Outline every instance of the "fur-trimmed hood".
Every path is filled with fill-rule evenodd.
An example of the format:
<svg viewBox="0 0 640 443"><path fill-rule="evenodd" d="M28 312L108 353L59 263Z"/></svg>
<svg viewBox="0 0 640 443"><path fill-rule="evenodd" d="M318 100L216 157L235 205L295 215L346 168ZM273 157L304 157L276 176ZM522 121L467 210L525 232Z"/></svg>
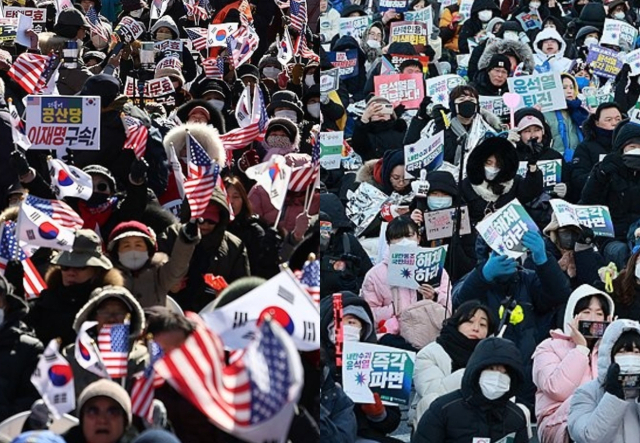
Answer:
<svg viewBox="0 0 640 443"><path fill-rule="evenodd" d="M219 135L218 130L208 125L196 123L186 123L178 126L170 130L164 138L163 143L165 150L169 150L173 144L176 156L180 157L180 153L186 145L186 141L185 130L188 129L191 134L203 147L211 159L219 164L221 168L225 166L226 155L224 147Z"/></svg>
<svg viewBox="0 0 640 443"><path fill-rule="evenodd" d="M356 182L361 183L365 182L371 184L375 183L378 187L380 184L376 182L374 175L374 170L379 161L380 163L382 159L371 159L373 160L366 161L358 170L356 174Z"/></svg>
<svg viewBox="0 0 640 443"><path fill-rule="evenodd" d="M534 72L535 68L535 62L531 48L526 44L519 41L505 40L496 40L487 45L478 62L478 70L485 69L489 64L492 57L497 54L512 54L517 58L519 63L524 61L524 67L527 72Z"/></svg>
<svg viewBox="0 0 640 443"><path fill-rule="evenodd" d="M558 42L560 46L559 52L555 54L554 57L559 58L563 57L565 53L567 47L566 43L562 37L555 28L545 28L537 34L533 45L535 53L541 56L548 57L548 55L543 53L541 48L541 44L543 41L552 39Z"/></svg>
<svg viewBox="0 0 640 443"><path fill-rule="evenodd" d="M505 183L513 179L516 175L519 164L517 153L515 147L507 139L500 137L491 137L486 139L473 149L469 155L468 161L466 167L467 176L472 185L479 185L485 181L484 165L487 158L494 154L501 166L500 171L492 183Z"/></svg>
<svg viewBox="0 0 640 443"><path fill-rule="evenodd" d="M124 279L120 271L115 268L106 271L99 269L99 273L93 282L95 287L99 287L107 285L122 286L124 285ZM52 265L48 270L45 276L45 281L47 285L48 289L54 290L62 288L64 290L62 283L62 274L59 266ZM100 273L104 272L104 274Z"/></svg>
<svg viewBox="0 0 640 443"><path fill-rule="evenodd" d="M494 114L484 109L480 109L479 113L483 120L488 124L494 129L501 132L502 130L502 123L499 117L498 117Z"/></svg>
<svg viewBox="0 0 640 443"><path fill-rule="evenodd" d="M220 134L224 134L226 132L225 121L222 113L215 108L213 106L209 101L201 99L193 99L180 106L176 111L176 115L183 123L187 122L190 113L195 107L200 106L206 109L209 113L210 117L208 123L214 126Z"/></svg>

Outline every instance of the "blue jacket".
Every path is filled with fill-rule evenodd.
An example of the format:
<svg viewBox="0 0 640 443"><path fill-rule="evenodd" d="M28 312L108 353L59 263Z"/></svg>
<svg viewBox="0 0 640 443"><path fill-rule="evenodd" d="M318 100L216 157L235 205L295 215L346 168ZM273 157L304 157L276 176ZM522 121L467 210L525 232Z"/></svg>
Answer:
<svg viewBox="0 0 640 443"><path fill-rule="evenodd" d="M334 381L331 376L329 368L325 367L323 371L324 380L322 386L321 393L320 416L320 430L322 436L329 437L332 442L339 443L353 443L356 438L357 425L353 402Z"/></svg>

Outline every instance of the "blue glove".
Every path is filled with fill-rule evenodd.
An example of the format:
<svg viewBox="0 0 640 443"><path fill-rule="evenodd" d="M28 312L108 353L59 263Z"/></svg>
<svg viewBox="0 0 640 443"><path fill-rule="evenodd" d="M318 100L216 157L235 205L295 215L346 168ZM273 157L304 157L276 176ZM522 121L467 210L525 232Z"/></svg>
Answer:
<svg viewBox="0 0 640 443"><path fill-rule="evenodd" d="M547 262L547 258L544 240L538 232L531 231L527 231L522 238L522 242L525 247L531 251L532 259L536 265L541 265Z"/></svg>
<svg viewBox="0 0 640 443"><path fill-rule="evenodd" d="M483 267L482 272L484 278L490 283L495 281L498 277L505 276L509 276L513 274L517 271L517 262L512 258L494 253L493 252Z"/></svg>

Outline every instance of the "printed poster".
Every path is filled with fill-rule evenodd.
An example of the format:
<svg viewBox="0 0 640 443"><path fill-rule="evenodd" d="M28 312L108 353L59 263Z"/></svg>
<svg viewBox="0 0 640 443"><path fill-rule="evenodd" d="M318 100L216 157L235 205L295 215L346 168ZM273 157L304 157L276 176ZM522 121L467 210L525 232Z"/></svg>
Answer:
<svg viewBox="0 0 640 443"><path fill-rule="evenodd" d="M543 175L543 186L547 191L552 189L554 185L562 182L562 160L558 159L553 160L541 160L536 163ZM522 178L526 176L528 162L519 162L519 167L517 172Z"/></svg>
<svg viewBox="0 0 640 443"><path fill-rule="evenodd" d="M453 237L454 225L456 217L456 208L448 208L443 210L433 211L428 211L424 213L424 217L426 230L426 236L429 241ZM460 208L462 212L460 220L461 221L460 232L459 230L460 235L466 235L471 233L470 221L469 219L467 205Z"/></svg>
<svg viewBox="0 0 640 443"><path fill-rule="evenodd" d="M596 205L575 205L567 202L561 199L551 199L550 203L560 226L577 226L581 225L591 228L596 236L600 236L614 238L615 236L613 224L608 206Z"/></svg>
<svg viewBox="0 0 640 443"><path fill-rule="evenodd" d="M522 99L518 108L540 106L541 112L545 112L566 109L567 106L562 86L561 78L559 73L546 73L523 76L511 77L507 79L510 92L519 94Z"/></svg>
<svg viewBox="0 0 640 443"><path fill-rule="evenodd" d="M332 170L339 169L342 159L343 137L344 133L341 131L335 131L331 132L320 132L320 165L327 170Z"/></svg>
<svg viewBox="0 0 640 443"><path fill-rule="evenodd" d="M353 48L343 52L339 51L336 52L332 51L326 52L327 58L334 68L338 68L340 77L343 80L357 76L359 72L358 57L357 49Z"/></svg>
<svg viewBox="0 0 640 443"><path fill-rule="evenodd" d="M383 13L390 9L394 9L396 13L400 13L405 12L408 6L408 0L379 0L378 11Z"/></svg>
<svg viewBox="0 0 640 443"><path fill-rule="evenodd" d="M444 268L448 245L439 246L434 248L426 248L418 246L394 245L390 245L388 272L388 284L391 286L403 287L411 289L418 289L420 285L425 283L435 287L439 287L442 274Z"/></svg>
<svg viewBox="0 0 640 443"><path fill-rule="evenodd" d="M466 85L466 80L458 75L454 74L446 74L448 75L443 75L433 78L426 79L426 92L427 96L431 97L434 104L441 104L447 107L449 106L449 94L452 89L459 85Z"/></svg>
<svg viewBox="0 0 640 443"><path fill-rule="evenodd" d="M624 51L629 51L634 48L636 39L638 35L637 29L633 26L625 21L607 18L604 23L604 27L602 36L600 40L600 44L607 44L620 47Z"/></svg>
<svg viewBox="0 0 640 443"><path fill-rule="evenodd" d="M479 107L501 118L504 117L508 117L510 113L509 109L504 102L502 96L479 96Z"/></svg>
<svg viewBox="0 0 640 443"><path fill-rule="evenodd" d="M598 75L606 78L613 79L615 78L622 68L623 62L620 57L619 52L599 45L590 45L589 52L586 61L586 63L592 67L595 75Z"/></svg>
<svg viewBox="0 0 640 443"><path fill-rule="evenodd" d="M345 36L349 35L353 37L360 43L362 38L363 33L364 33L371 23L371 20L369 16L362 16L356 17L340 18L339 27L339 36Z"/></svg>
<svg viewBox="0 0 640 443"><path fill-rule="evenodd" d="M418 109L424 97L425 91L425 83L422 74L392 74L383 76L379 75L374 77L375 96L380 96L386 98L395 106L402 104L408 109Z"/></svg>
<svg viewBox="0 0 640 443"><path fill-rule="evenodd" d="M339 70L336 68L328 70L322 70L320 77L320 93L325 96L331 91L335 91L339 89Z"/></svg>
<svg viewBox="0 0 640 443"><path fill-rule="evenodd" d="M441 166L444 160L444 130L431 137L426 137L422 138L416 143L404 146L405 168L405 172L410 174L416 178L420 178L420 170L425 169L429 172L434 170Z"/></svg>
<svg viewBox="0 0 640 443"><path fill-rule="evenodd" d="M392 22L390 26L389 43L398 42L407 42L413 45L417 52L420 53L424 52L425 48L428 43L427 38L428 29L426 23L401 21L402 22Z"/></svg>

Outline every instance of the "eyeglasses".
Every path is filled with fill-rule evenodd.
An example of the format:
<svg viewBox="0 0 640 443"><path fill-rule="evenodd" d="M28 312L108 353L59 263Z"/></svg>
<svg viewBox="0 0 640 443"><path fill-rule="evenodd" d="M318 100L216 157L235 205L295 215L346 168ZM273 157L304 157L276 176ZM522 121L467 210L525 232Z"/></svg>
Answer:
<svg viewBox="0 0 640 443"><path fill-rule="evenodd" d="M112 311L105 309L99 309L96 311L96 315L101 318L106 319L114 319L120 321L124 321L129 312L125 311Z"/></svg>
<svg viewBox="0 0 640 443"><path fill-rule="evenodd" d="M83 271L90 267L88 266L77 267L65 266L60 266L61 271L65 272L70 270Z"/></svg>
<svg viewBox="0 0 640 443"><path fill-rule="evenodd" d="M109 407L105 410L102 410L96 406L90 406L85 409L84 414L89 417L94 418L98 417L105 414L110 418L118 418L123 416L123 411L120 407L114 406Z"/></svg>

